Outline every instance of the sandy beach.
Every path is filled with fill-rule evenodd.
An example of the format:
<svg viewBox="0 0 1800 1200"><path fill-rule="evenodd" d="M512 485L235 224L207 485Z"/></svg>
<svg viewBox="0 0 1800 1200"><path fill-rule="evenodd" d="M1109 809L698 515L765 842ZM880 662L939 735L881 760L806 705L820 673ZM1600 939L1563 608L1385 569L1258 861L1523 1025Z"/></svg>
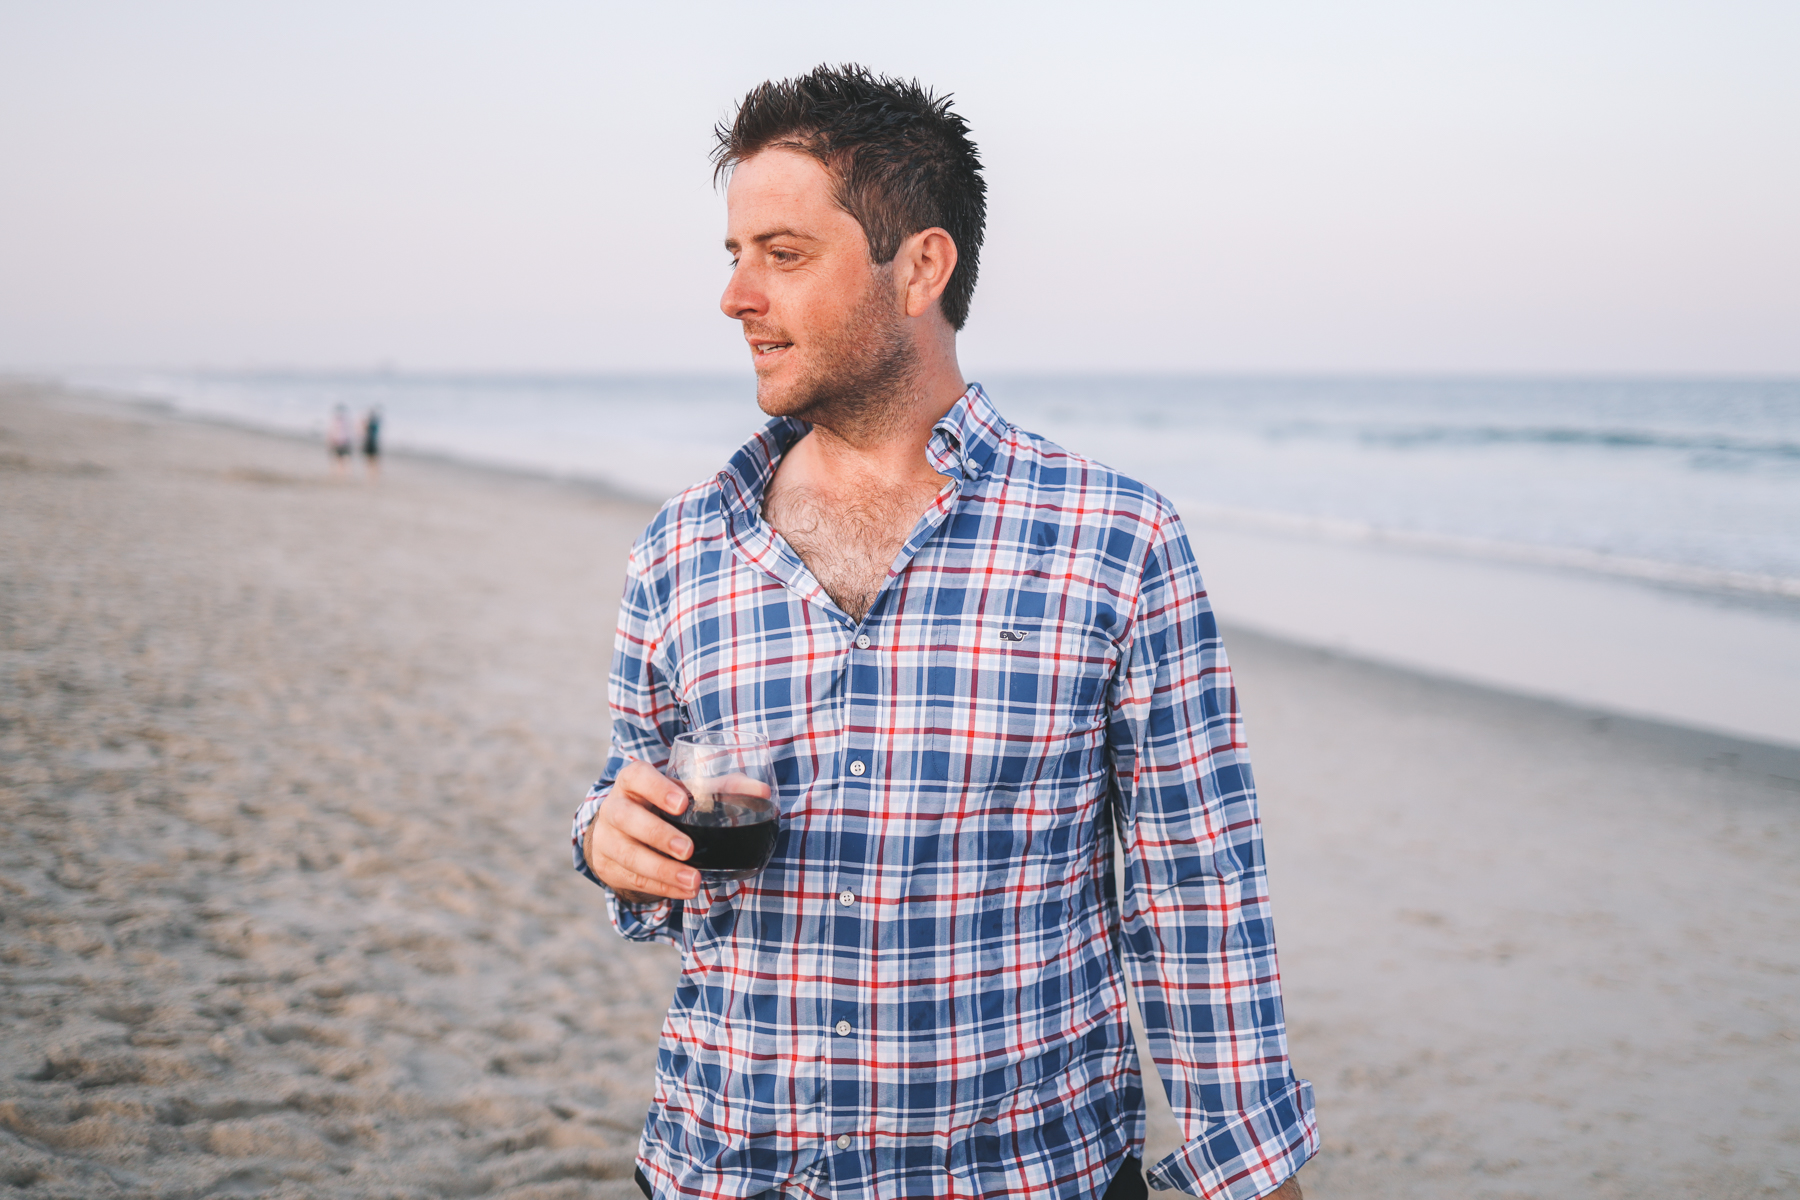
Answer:
<svg viewBox="0 0 1800 1200"><path fill-rule="evenodd" d="M330 479L322 447L18 381L0 384L0 1179L22 1197L627 1197L660 1017L679 965L674 954L613 936L596 890L568 869L567 819L605 756L605 674L625 550L650 510L581 486L415 459L392 460L380 482ZM1228 628L1260 783L1295 1067L1316 1083L1325 1149L1302 1176L1312 1199L1800 1197L1800 752L1474 688ZM1165 1115L1153 1121L1152 1158L1173 1138Z"/></svg>

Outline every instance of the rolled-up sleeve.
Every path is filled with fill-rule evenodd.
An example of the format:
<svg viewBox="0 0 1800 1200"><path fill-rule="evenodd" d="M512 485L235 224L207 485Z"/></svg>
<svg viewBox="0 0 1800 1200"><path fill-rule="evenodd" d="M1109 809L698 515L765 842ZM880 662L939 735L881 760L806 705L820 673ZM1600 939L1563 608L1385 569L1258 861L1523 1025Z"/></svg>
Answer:
<svg viewBox="0 0 1800 1200"><path fill-rule="evenodd" d="M670 746L682 727L682 709L669 678L658 665L663 626L655 592L646 572L646 558L654 552L653 526L630 554L609 681L611 736L609 756L603 773L577 810L572 827L573 867L591 881L605 887L589 867L583 850L587 831L622 770L631 761L643 761L660 769L667 763ZM640 906L624 901L608 888L608 914L616 930L628 940L681 943L682 902L667 900Z"/></svg>
<svg viewBox="0 0 1800 1200"><path fill-rule="evenodd" d="M1287 1054L1284 1016L1255 790L1233 681L1212 610L1181 523L1172 514L1148 548L1130 641L1114 700L1114 751L1121 768L1120 832L1128 873L1120 911L1125 966L1138 998L1148 1042L1185 1140L1178 1150L1150 1167L1151 1185L1226 1200L1248 1200L1274 1190L1319 1148L1311 1084L1294 1077Z"/></svg>

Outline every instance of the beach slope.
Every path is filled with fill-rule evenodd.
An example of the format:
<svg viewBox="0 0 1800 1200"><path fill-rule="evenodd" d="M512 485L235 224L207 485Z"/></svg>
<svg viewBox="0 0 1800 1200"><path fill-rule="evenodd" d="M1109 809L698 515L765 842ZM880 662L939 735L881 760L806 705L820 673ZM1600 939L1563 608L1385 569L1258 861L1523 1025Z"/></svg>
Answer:
<svg viewBox="0 0 1800 1200"><path fill-rule="evenodd" d="M400 458L379 482L330 480L322 448L22 383L0 384L0 1037L0 1177L22 1196L636 1197L630 1178L660 1020L678 963L666 949L624 944L606 928L599 893L567 868L567 818L605 753L605 673L625 549L650 512L579 487ZM1258 771L1296 1069L1316 1081L1326 1148L1305 1175L1311 1198L1752 1197L1800 1195L1800 766L1792 752L1459 686L1228 629ZM1153 1157L1174 1137L1165 1119L1154 1123Z"/></svg>

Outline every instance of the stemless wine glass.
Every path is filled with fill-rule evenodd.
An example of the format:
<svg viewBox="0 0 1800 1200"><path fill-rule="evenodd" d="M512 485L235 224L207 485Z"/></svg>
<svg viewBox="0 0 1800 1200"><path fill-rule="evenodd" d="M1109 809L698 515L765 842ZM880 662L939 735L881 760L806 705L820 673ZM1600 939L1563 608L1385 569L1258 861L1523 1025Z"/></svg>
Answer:
<svg viewBox="0 0 1800 1200"><path fill-rule="evenodd" d="M673 743L667 774L687 792L687 804L679 816L662 815L690 838L695 848L688 861L708 886L753 877L767 865L775 845L779 818L769 741L760 735L722 731L704 731L679 734Z"/></svg>

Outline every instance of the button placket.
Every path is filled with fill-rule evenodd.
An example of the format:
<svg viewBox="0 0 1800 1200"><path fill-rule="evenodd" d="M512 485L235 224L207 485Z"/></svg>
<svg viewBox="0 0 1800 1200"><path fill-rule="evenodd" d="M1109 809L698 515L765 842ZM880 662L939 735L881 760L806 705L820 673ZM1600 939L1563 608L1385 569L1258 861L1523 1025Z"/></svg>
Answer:
<svg viewBox="0 0 1800 1200"><path fill-rule="evenodd" d="M866 798L882 785L874 771L877 748L872 730L880 726L885 687L872 650L878 638L870 631L853 633L850 652L846 656L845 739L842 743L846 777L841 777L847 794ZM828 923L858 942L869 935L863 921L874 918L874 910L864 913L856 907L857 888L867 883L868 862L861 860L840 862L845 875L837 885L838 919ZM870 963L863 978L843 981L843 986L832 988L838 1013L865 1013L869 990L880 973ZM832 1033L851 1042L840 1053L860 1060L857 1028L848 1017L841 1017L832 1024ZM844 1133L834 1140L839 1150L850 1151L856 1143L853 1134ZM866 1081L856 1087L864 1107L871 1102ZM856 1071L848 1062L840 1064L838 1070Z"/></svg>

